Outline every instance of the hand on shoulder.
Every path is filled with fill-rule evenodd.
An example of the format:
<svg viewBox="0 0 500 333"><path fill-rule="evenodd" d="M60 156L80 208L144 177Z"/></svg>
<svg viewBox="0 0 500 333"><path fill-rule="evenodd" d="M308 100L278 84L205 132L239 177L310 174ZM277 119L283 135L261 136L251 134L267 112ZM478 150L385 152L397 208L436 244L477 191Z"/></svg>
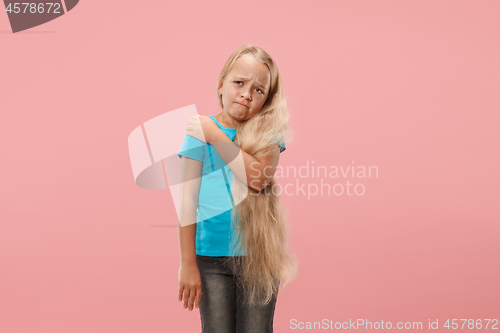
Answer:
<svg viewBox="0 0 500 333"><path fill-rule="evenodd" d="M209 143L216 141L217 135L219 135L221 131L217 125L210 117L197 115L190 118L186 126L186 134L191 136L203 142Z"/></svg>

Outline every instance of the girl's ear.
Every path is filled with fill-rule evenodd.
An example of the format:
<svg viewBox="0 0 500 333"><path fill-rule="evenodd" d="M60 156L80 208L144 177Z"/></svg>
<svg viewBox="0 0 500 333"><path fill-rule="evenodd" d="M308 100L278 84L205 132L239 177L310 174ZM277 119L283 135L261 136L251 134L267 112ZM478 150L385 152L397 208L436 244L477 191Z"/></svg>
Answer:
<svg viewBox="0 0 500 333"><path fill-rule="evenodd" d="M222 81L219 85L218 90L217 90L219 95L223 94L222 93L222 89L223 83Z"/></svg>

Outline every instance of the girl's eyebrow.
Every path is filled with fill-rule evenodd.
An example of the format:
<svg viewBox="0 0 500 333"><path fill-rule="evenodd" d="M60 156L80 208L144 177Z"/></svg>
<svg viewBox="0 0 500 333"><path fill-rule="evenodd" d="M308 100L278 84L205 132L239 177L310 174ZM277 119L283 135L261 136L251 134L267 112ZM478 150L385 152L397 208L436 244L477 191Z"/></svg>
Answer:
<svg viewBox="0 0 500 333"><path fill-rule="evenodd" d="M239 75L235 77L242 80L249 80L249 78L247 77L242 76ZM264 87L261 83L257 82L257 84L260 88L264 88Z"/></svg>

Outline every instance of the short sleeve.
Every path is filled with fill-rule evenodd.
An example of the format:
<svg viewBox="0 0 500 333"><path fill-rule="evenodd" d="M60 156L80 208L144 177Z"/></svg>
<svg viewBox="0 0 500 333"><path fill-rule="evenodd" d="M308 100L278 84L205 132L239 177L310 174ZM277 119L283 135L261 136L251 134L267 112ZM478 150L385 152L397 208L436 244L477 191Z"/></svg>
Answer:
<svg viewBox="0 0 500 333"><path fill-rule="evenodd" d="M200 161L204 162L204 149L205 143L189 135L186 135L177 155L180 159L183 156Z"/></svg>

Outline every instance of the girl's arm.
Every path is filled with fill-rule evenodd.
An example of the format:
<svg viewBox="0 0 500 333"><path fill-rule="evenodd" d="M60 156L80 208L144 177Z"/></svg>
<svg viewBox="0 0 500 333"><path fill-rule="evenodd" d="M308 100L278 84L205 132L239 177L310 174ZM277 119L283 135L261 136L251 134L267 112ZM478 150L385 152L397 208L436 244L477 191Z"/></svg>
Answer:
<svg viewBox="0 0 500 333"><path fill-rule="evenodd" d="M256 191L260 191L268 185L275 173L279 160L280 151L279 144L276 144L276 148L270 156L260 158L256 158L243 151L233 142L229 138L217 125L210 117L196 115L192 117L188 122L185 133L201 141L212 144L224 161L229 167L240 181Z"/></svg>
<svg viewBox="0 0 500 333"><path fill-rule="evenodd" d="M181 164L179 198L179 221L178 228L181 263L196 263L195 239L196 229L196 217L201 180L202 170L202 162L182 155Z"/></svg>
<svg viewBox="0 0 500 333"><path fill-rule="evenodd" d="M180 259L179 280L179 302L184 298L184 307L192 311L194 303L198 308L201 300L201 279L196 259L196 218L202 171L202 162L197 160L182 156L181 162L179 206L178 219L178 230Z"/></svg>
<svg viewBox="0 0 500 333"><path fill-rule="evenodd" d="M279 161L280 149L277 143L272 155L260 158L256 158L242 150L221 131L218 132L215 132L215 137L210 143L217 151L221 157L233 172L237 178L248 186L256 191L260 191L268 185L274 175Z"/></svg>

